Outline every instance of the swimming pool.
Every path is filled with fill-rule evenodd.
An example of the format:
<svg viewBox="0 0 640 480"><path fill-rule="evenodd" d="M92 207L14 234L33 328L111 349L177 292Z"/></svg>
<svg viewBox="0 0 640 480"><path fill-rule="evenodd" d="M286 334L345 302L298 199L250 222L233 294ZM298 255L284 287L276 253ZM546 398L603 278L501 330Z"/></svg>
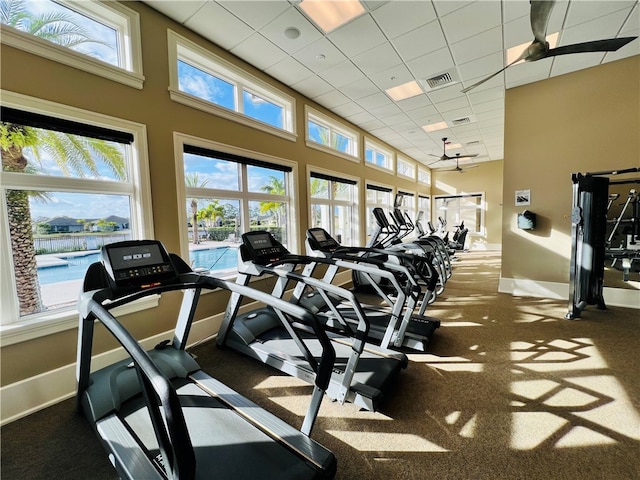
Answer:
<svg viewBox="0 0 640 480"><path fill-rule="evenodd" d="M40 285L44 285L71 280L79 280L83 279L89 265L100 260L100 254L97 252L92 252L85 255L69 255L61 254L55 256L65 261L65 265L56 265L37 268ZM234 270L237 266L237 247L217 247L217 248L194 250L190 252L190 262L193 268L195 268L215 271L234 268Z"/></svg>

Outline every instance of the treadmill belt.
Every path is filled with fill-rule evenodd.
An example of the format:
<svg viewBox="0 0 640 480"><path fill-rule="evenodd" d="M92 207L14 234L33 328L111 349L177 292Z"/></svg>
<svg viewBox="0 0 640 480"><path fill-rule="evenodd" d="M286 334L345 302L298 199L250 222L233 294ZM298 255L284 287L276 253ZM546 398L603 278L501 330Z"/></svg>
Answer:
<svg viewBox="0 0 640 480"><path fill-rule="evenodd" d="M318 472L309 464L282 445L245 420L218 400L210 396L193 383L185 383L177 389L196 457L196 479L226 478L299 479L321 478ZM148 413L141 396L139 396L126 404L121 411L121 417L148 451L150 458L158 458L159 450Z"/></svg>

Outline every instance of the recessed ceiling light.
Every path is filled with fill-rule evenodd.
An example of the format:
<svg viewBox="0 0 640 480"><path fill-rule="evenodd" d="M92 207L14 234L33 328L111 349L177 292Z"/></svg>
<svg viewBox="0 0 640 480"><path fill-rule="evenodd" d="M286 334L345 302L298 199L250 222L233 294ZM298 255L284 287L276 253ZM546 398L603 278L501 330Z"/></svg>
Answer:
<svg viewBox="0 0 640 480"><path fill-rule="evenodd" d="M299 5L304 12L326 33L331 31L357 17L365 12L364 8L358 0L342 0L338 1L316 0L302 0Z"/></svg>
<svg viewBox="0 0 640 480"><path fill-rule="evenodd" d="M422 94L424 92L416 81L411 81L402 85L387 89L386 92L394 101L398 101Z"/></svg>
<svg viewBox="0 0 640 480"><path fill-rule="evenodd" d="M508 65L515 61L525 50L532 42L527 42L522 44L512 47L507 50L507 54L506 63ZM557 45L559 34L558 32L551 34L547 35L546 40L549 44L549 48L555 48ZM525 60L516 63L516 65L521 63Z"/></svg>
<svg viewBox="0 0 640 480"><path fill-rule="evenodd" d="M298 28L294 27L288 27L284 32L285 36L290 39L295 39L299 37L300 35L300 31Z"/></svg>
<svg viewBox="0 0 640 480"><path fill-rule="evenodd" d="M444 122L440 122L422 126L421 128L427 132L431 132L440 130L448 128L448 126L447 122L442 121Z"/></svg>

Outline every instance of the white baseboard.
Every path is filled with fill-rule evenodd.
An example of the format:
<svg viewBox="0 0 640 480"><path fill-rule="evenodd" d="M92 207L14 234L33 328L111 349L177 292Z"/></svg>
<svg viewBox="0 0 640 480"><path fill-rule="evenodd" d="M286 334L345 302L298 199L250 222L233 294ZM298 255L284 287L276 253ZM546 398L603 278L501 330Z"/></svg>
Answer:
<svg viewBox="0 0 640 480"><path fill-rule="evenodd" d="M569 301L569 284L565 283L549 282L539 281L524 279L500 278L498 291L502 293L507 293L516 296L528 296L541 298L560 299ZM606 305L640 309L640 290L604 287L603 294Z"/></svg>

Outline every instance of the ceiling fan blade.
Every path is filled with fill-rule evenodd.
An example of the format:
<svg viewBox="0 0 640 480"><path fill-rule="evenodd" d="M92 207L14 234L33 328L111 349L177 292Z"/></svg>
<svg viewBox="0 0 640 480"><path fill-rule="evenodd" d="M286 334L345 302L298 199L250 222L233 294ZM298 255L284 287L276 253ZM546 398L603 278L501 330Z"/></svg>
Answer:
<svg viewBox="0 0 640 480"><path fill-rule="evenodd" d="M534 37L534 41L544 44L546 43L546 36L547 28L551 12L555 4L555 1L539 0L531 0L530 19L531 27Z"/></svg>
<svg viewBox="0 0 640 480"><path fill-rule="evenodd" d="M459 154L458 156L457 154L455 158L462 159L469 158L473 158L478 156L478 154Z"/></svg>
<svg viewBox="0 0 640 480"><path fill-rule="evenodd" d="M543 58L548 57L569 54L595 52L608 52L615 51L639 37L622 37L618 38L610 39L586 42L563 46L548 50L545 54Z"/></svg>
<svg viewBox="0 0 640 480"><path fill-rule="evenodd" d="M473 164L469 165L462 167L460 167L464 170L478 167L480 165L476 164Z"/></svg>
<svg viewBox="0 0 640 480"><path fill-rule="evenodd" d="M501 73L509 67L521 60L523 58L519 58L504 67L493 74L479 81L472 85L461 90L462 93L466 93L471 90L484 83Z"/></svg>

